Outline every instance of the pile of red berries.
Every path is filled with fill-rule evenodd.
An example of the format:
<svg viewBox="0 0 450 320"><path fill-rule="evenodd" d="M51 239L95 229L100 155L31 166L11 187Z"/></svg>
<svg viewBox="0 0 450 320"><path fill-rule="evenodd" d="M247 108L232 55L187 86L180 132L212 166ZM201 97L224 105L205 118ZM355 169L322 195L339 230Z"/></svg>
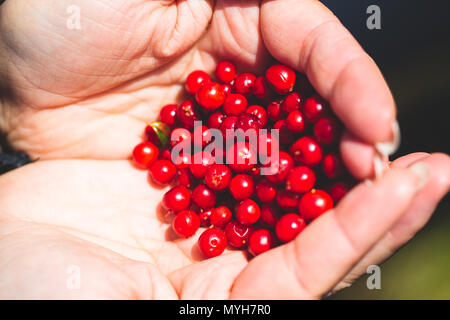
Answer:
<svg viewBox="0 0 450 320"><path fill-rule="evenodd" d="M316 94L304 75L297 73L287 66L279 64L269 67L263 76L246 73L237 74L235 66L231 62L223 61L217 65L215 72L216 82L204 71L194 71L186 78L185 90L194 98L183 101L180 105L170 104L163 107L160 113L160 121L146 127L147 140L136 146L133 152L134 161L139 166L149 170L150 177L157 185L174 185L163 197L162 205L170 213L174 213L172 225L174 231L178 236L186 238L195 234L201 226L208 228L199 236L198 245L206 257L219 256L228 245L235 248L247 248L251 254L257 255L268 250L277 244L291 241L312 221L333 207L348 191L354 182L342 163L338 149L342 129L342 125L324 100ZM246 139L232 143L232 148L211 153L204 149L214 141L211 129L221 130L224 140L226 130L264 129L278 129L278 139L269 131L257 135L258 145L254 146ZM194 145L201 150L195 154L184 152L172 156L172 149L180 144ZM278 153L278 163L259 163L258 158L270 156L272 143ZM261 169L270 165L271 169L270 175L261 175ZM195 121L203 121L201 125L194 126ZM201 137L200 141L194 141L193 136ZM230 153L239 160L229 159Z"/></svg>

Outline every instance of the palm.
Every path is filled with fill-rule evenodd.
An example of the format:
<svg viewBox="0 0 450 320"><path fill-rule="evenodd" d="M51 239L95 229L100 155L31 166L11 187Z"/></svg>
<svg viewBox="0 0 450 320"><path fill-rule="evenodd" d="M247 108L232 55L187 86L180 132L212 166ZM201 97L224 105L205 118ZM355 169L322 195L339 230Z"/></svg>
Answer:
<svg viewBox="0 0 450 320"><path fill-rule="evenodd" d="M337 113L353 133L370 142L380 141L389 136L393 107L392 99L382 79L348 34L337 33L339 41L326 41L336 37L332 32L343 32L340 24L313 0L266 1L261 8L258 1L216 1L213 11L210 3L202 0L176 1L123 1L116 5L106 1L79 1L81 12L81 30L66 29L65 12L71 1L49 0L37 8L28 0L7 1L0 9L1 21L8 21L0 28L7 29L5 39L11 85L14 93L2 108L9 111L0 123L14 146L44 160L2 177L0 184L2 235L8 235L8 246L0 247L0 253L13 262L0 269L3 279L13 279L16 274L30 273L37 285L7 283L13 296L48 297L145 298L319 297L340 280L349 281L363 272L367 263L376 263L385 258L388 252L408 240L416 229L428 219L431 210L422 210L419 221L411 225L408 220L422 204L416 202L397 208L405 217L399 220L400 225L383 225L398 230L386 240L380 232L381 244L372 251L363 246L357 257L366 259L357 264L356 257L342 258L346 272L331 264L311 267L303 258L296 262L288 252L312 247L308 239L325 237L326 218L312 225L297 245L284 246L249 263L241 251L228 251L218 258L203 260L195 245L196 237L186 240L174 238L157 205L164 191L150 187L144 172L134 169L128 160L131 147L139 142L146 123L155 120L161 105L181 100L183 81L190 70L201 69L211 71L217 60L227 57L246 69L261 70L273 56L306 72L319 92L331 101ZM391 194L378 193L378 197L391 197L409 204L404 186L412 178L395 172L396 182L390 180ZM360 165L373 155L371 144L357 145L360 164L349 167L357 176L366 177L371 169ZM67 288L67 269L77 265L81 274L80 289ZM434 203L448 190L447 181L434 181ZM370 98L366 88L359 88L354 73L359 67L361 77L373 84ZM348 105L356 110L368 101L381 107L361 113L343 109ZM448 159L429 159L435 167L434 180L438 179L438 171L448 165ZM286 24L300 22L295 34L289 34L276 19ZM351 139L341 147L345 154L351 154L354 147ZM315 271L334 275L318 281ZM349 60L333 60L337 49ZM356 96L349 97L347 90L351 83ZM326 248L325 257L336 248ZM381 124L373 124L374 113ZM285 52L294 53L294 57L286 56ZM355 264L354 273L347 274ZM20 19L34 22L25 24ZM39 266L37 271L28 266Z"/></svg>

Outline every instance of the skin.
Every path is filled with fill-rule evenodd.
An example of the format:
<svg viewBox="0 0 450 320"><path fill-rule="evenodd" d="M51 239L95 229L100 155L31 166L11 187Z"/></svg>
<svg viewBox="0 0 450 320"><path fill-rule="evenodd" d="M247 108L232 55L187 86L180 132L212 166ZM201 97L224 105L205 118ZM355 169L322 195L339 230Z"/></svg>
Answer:
<svg viewBox="0 0 450 320"><path fill-rule="evenodd" d="M221 256L205 261L195 243L201 231L190 239L178 239L171 231L170 220L157 204L166 190L149 185L146 172L136 169L129 160L131 148L141 140L145 124L156 119L161 105L181 101L184 79L191 70L202 69L211 72L217 62L224 58L235 61L241 69L258 71L273 62L272 57L307 74L317 91L328 100L349 131L340 148L350 170L360 178L373 176L374 143L392 139L391 125L395 118L395 106L390 92L377 67L335 17L320 2L311 0L233 1L118 1L80 0L75 2L81 9L81 31L66 28L67 8L75 1L53 0L40 1L8 0L0 7L0 83L2 91L0 127L13 147L23 150L41 160L0 176L0 298L137 298L142 299L317 298L351 284L371 264L379 264L408 241L427 222L440 199L448 192L450 183L450 158L443 154L413 154L394 161L389 169L373 183L361 183L338 206L315 221L293 241L250 260L243 252L228 250ZM417 162L424 163L427 181L420 189L421 179L408 167ZM74 270L79 272L80 287L70 286ZM356 160L350 156L358 152Z"/></svg>

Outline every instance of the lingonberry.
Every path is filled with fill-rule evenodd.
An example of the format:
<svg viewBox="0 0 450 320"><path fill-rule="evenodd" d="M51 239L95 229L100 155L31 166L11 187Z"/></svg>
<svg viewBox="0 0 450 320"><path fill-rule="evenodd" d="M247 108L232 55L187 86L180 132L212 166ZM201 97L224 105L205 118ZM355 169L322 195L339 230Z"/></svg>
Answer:
<svg viewBox="0 0 450 320"><path fill-rule="evenodd" d="M298 193L304 193L310 191L314 186L316 182L316 176L313 170L308 167L304 166L299 166L290 170L288 176L286 180L286 190L292 191Z"/></svg>
<svg viewBox="0 0 450 320"><path fill-rule="evenodd" d="M306 226L306 222L302 217L295 213L289 213L282 216L276 223L275 232L277 236L280 240L284 242L288 242L294 240L297 236L299 234L304 230Z"/></svg>
<svg viewBox="0 0 450 320"><path fill-rule="evenodd" d="M222 88L225 93L225 95L229 95L227 94L231 93L232 88L230 84L221 84Z"/></svg>
<svg viewBox="0 0 450 320"><path fill-rule="evenodd" d="M158 148L152 143L148 141L145 141L140 143L134 148L133 153L133 158L136 165L142 168L147 169L151 166L153 162L157 159L159 152Z"/></svg>
<svg viewBox="0 0 450 320"><path fill-rule="evenodd" d="M188 210L182 210L176 214L172 222L172 228L177 235L184 238L188 238L196 233L200 226L200 220L198 216L194 211Z"/></svg>
<svg viewBox="0 0 450 320"><path fill-rule="evenodd" d="M251 93L251 91L256 79L256 75L249 73L243 73L238 75L235 79L232 87L232 91L246 96Z"/></svg>
<svg viewBox="0 0 450 320"><path fill-rule="evenodd" d="M166 210L170 210L176 212L184 210L188 208L190 204L191 194L189 190L185 186L179 185L181 186L176 186L171 189L164 194L162 204Z"/></svg>
<svg viewBox="0 0 450 320"><path fill-rule="evenodd" d="M329 108L326 103L321 97L317 96L313 96L305 100L303 111L303 112L307 121L314 124L318 120L324 116L328 115L330 112Z"/></svg>
<svg viewBox="0 0 450 320"><path fill-rule="evenodd" d="M335 119L330 117L323 117L316 122L314 126L314 134L317 140L321 143L325 145L329 145L337 142L340 137L341 131L341 126L339 122Z"/></svg>
<svg viewBox="0 0 450 320"><path fill-rule="evenodd" d="M263 166L269 170L269 174L266 175L267 180L275 184L279 184L285 181L289 172L294 164L292 157L287 153L283 151L279 151L278 162L273 164L270 162Z"/></svg>
<svg viewBox="0 0 450 320"><path fill-rule="evenodd" d="M178 169L182 169L187 168L190 166L192 158L190 154L182 152L175 156L175 159L173 159L173 163L176 167Z"/></svg>
<svg viewBox="0 0 450 320"><path fill-rule="evenodd" d="M238 120L236 124L236 129L240 129L244 131L244 134L248 130L254 130L254 134L258 135L259 134L259 130L263 128L262 124L258 117L252 114L246 113L242 113L238 118Z"/></svg>
<svg viewBox="0 0 450 320"><path fill-rule="evenodd" d="M228 187L232 177L232 173L229 167L223 164L212 164L207 170L205 176L205 182L207 186L214 190L222 190Z"/></svg>
<svg viewBox="0 0 450 320"><path fill-rule="evenodd" d="M194 127L193 138L194 145L198 147L203 148L211 142L213 137L211 132L207 126L202 125L201 125Z"/></svg>
<svg viewBox="0 0 450 320"><path fill-rule="evenodd" d="M278 94L286 94L290 92L293 88L296 80L296 75L294 71L290 68L284 65L278 64L272 66L268 68L265 75L265 79Z"/></svg>
<svg viewBox="0 0 450 320"><path fill-rule="evenodd" d="M239 222L245 225L250 225L255 223L259 220L260 216L260 208L258 204L254 201L250 199L246 199L239 203L236 207L236 217Z"/></svg>
<svg viewBox="0 0 450 320"><path fill-rule="evenodd" d="M277 191L276 200L277 205L284 210L289 211L294 211L297 209L300 197L300 195L296 193L283 189L281 189Z"/></svg>
<svg viewBox="0 0 450 320"><path fill-rule="evenodd" d="M177 112L178 106L175 104L168 104L161 109L160 114L160 121L166 124L171 127L175 126L177 122Z"/></svg>
<svg viewBox="0 0 450 320"><path fill-rule="evenodd" d="M229 116L225 118L220 126L220 130L224 140L226 137L227 131L229 130L232 132L234 132L236 128L238 120L238 117L236 116Z"/></svg>
<svg viewBox="0 0 450 320"><path fill-rule="evenodd" d="M277 209L274 205L266 205L268 204L261 206L261 211L260 222L267 225L272 227L275 226L279 216L279 213Z"/></svg>
<svg viewBox="0 0 450 320"><path fill-rule="evenodd" d="M152 143L159 148L163 148L167 145L169 134L170 136L170 127L166 124L162 122L158 121L146 126L144 133L146 140Z"/></svg>
<svg viewBox="0 0 450 320"><path fill-rule="evenodd" d="M220 206L218 207L213 209L211 213L210 220L211 224L216 227L221 228L225 227L226 224L230 221L232 217L232 213L228 207L224 206Z"/></svg>
<svg viewBox="0 0 450 320"><path fill-rule="evenodd" d="M303 99L303 98L300 94L296 92L292 92L285 98L281 105L282 111L288 114L293 111L298 110L300 110Z"/></svg>
<svg viewBox="0 0 450 320"><path fill-rule="evenodd" d="M257 155L255 149L250 143L242 141L238 141L232 146L227 150L226 157L226 162L230 168L234 171L239 173L242 172L247 172L251 170L255 165L257 161Z"/></svg>
<svg viewBox="0 0 450 320"><path fill-rule="evenodd" d="M333 201L329 194L324 191L316 189L314 189L309 192L304 194L301 198L298 205L298 210L300 214L305 220L310 221L315 219L333 207Z"/></svg>
<svg viewBox="0 0 450 320"><path fill-rule="evenodd" d="M166 160L172 161L171 160L171 153L170 149L169 149L165 148L167 149L162 150L160 154L161 159Z"/></svg>
<svg viewBox="0 0 450 320"><path fill-rule="evenodd" d="M295 111L290 112L286 120L286 125L289 130L298 133L302 132L306 129L305 122L303 114L299 111L297 110L293 110Z"/></svg>
<svg viewBox="0 0 450 320"><path fill-rule="evenodd" d="M189 94L194 95L198 92L200 88L203 84L211 81L211 79L209 75L205 72L200 70L196 70L196 71L191 72L188 76L186 80L185 87L186 90Z"/></svg>
<svg viewBox="0 0 450 320"><path fill-rule="evenodd" d="M172 148L176 145L182 142L184 146L191 144L192 139L190 131L184 128L176 128L171 131L170 138L170 144Z"/></svg>
<svg viewBox="0 0 450 320"><path fill-rule="evenodd" d="M176 175L177 170L175 166L171 161L167 160L157 160L151 165L149 173L150 175L152 180L156 183L160 185L164 185L168 184L173 180Z"/></svg>
<svg viewBox="0 0 450 320"><path fill-rule="evenodd" d="M215 82L208 82L201 87L196 94L196 100L201 107L208 111L213 111L217 109L222 106L225 100L226 96L225 92L222 86Z"/></svg>
<svg viewBox="0 0 450 320"><path fill-rule="evenodd" d="M258 137L258 152L260 159L264 159L271 156L273 151L274 152L278 152L279 150L279 143L277 139L270 133L263 133L265 134L260 134Z"/></svg>
<svg viewBox="0 0 450 320"><path fill-rule="evenodd" d="M194 203L200 208L204 209L209 208L214 206L216 202L216 192L207 187L205 184L199 184L192 192L192 196L191 196L193 203Z"/></svg>
<svg viewBox="0 0 450 320"><path fill-rule="evenodd" d="M259 229L254 231L253 231L250 237L248 244L248 248L250 253L254 256L256 256L265 252L271 249L274 245L275 240L273 235L269 230L265 229Z"/></svg>
<svg viewBox="0 0 450 320"><path fill-rule="evenodd" d="M271 121L276 121L280 120L282 116L281 103L280 101L273 101L269 103L267 107L267 112L269 119L273 120Z"/></svg>
<svg viewBox="0 0 450 320"><path fill-rule="evenodd" d="M189 167L190 170L193 176L198 179L202 179L205 177L207 169L213 164L215 163L215 158L209 152L205 151L200 151L193 155L192 161Z"/></svg>
<svg viewBox="0 0 450 320"><path fill-rule="evenodd" d="M227 61L222 61L217 64L215 71L215 75L217 79L223 83L230 83L235 79L237 72L236 74L236 69L234 65L231 62Z"/></svg>
<svg viewBox="0 0 450 320"><path fill-rule="evenodd" d="M253 230L251 226L244 225L236 221L230 221L226 226L224 231L229 245L236 248L241 248L247 245L248 241Z"/></svg>
<svg viewBox="0 0 450 320"><path fill-rule="evenodd" d="M201 209L199 215L200 221L200 225L203 227L209 227L211 224L210 218L213 210L215 209L213 208L209 208L205 209Z"/></svg>
<svg viewBox="0 0 450 320"><path fill-rule="evenodd" d="M225 118L225 114L220 111L216 111L209 116L208 121L208 127L211 128L215 129L219 129Z"/></svg>
<svg viewBox="0 0 450 320"><path fill-rule="evenodd" d="M306 136L299 139L292 145L290 149L290 153L295 161L300 164L310 166L314 166L318 164L322 161L323 157L323 152L322 148L319 144L313 137Z"/></svg>
<svg viewBox="0 0 450 320"><path fill-rule="evenodd" d="M238 116L239 115L245 111L247 107L247 100L243 95L234 93L230 93L226 98L223 107L223 111L228 115Z"/></svg>
<svg viewBox="0 0 450 320"><path fill-rule="evenodd" d="M176 181L176 185L181 185L189 188L190 187L191 187L193 183L193 179L190 173L188 168L177 169Z"/></svg>
<svg viewBox="0 0 450 320"><path fill-rule="evenodd" d="M198 240L198 244L201 251L206 257L210 258L218 256L222 254L226 248L227 244L227 240L225 235L223 231L217 228L211 228L204 231L200 236Z"/></svg>
<svg viewBox="0 0 450 320"><path fill-rule="evenodd" d="M342 162L339 157L336 153L330 153L324 157L322 164L322 169L324 173L327 177L331 179L335 179L342 175L344 171L344 170Z"/></svg>
<svg viewBox="0 0 450 320"><path fill-rule="evenodd" d="M279 130L279 141L283 144L288 145L292 143L295 139L295 136L293 132L288 129L286 120L278 120L273 126L274 131L275 130Z"/></svg>
<svg viewBox="0 0 450 320"><path fill-rule="evenodd" d="M256 188L256 194L259 200L264 203L269 203L275 200L276 195L277 191L275 185L267 180L262 180L257 183Z"/></svg>
<svg viewBox="0 0 450 320"><path fill-rule="evenodd" d="M253 194L254 190L254 181L252 177L246 174L239 174L232 178L232 179L228 188L229 188L231 194L235 199L239 201L250 198Z"/></svg>
<svg viewBox="0 0 450 320"><path fill-rule="evenodd" d="M251 92L252 90L253 95L259 99L264 100L270 97L271 95L270 88L268 87L264 76L258 76L255 80Z"/></svg>
<svg viewBox="0 0 450 320"><path fill-rule="evenodd" d="M351 187L350 183L344 182L338 182L334 184L329 188L329 194L331 197L334 203L336 204L347 194Z"/></svg>
<svg viewBox="0 0 450 320"><path fill-rule="evenodd" d="M261 106L257 105L251 105L253 106L249 106L245 111L246 113L251 114L255 116L259 119L260 122L262 127L265 127L267 124L267 113L265 109Z"/></svg>

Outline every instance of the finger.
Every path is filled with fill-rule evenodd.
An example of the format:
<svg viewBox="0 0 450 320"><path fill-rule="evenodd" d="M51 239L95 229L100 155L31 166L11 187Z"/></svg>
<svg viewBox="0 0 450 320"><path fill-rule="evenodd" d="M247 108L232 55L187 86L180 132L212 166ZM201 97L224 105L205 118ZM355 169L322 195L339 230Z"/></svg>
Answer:
<svg viewBox="0 0 450 320"><path fill-rule="evenodd" d="M354 177L360 180L365 179L374 175L374 163L375 151L373 145L368 144L362 141L351 134L346 130L342 136L340 144L340 149L342 160L349 171ZM355 155L359 155L356 158Z"/></svg>
<svg viewBox="0 0 450 320"><path fill-rule="evenodd" d="M386 172L384 176L371 185L363 183L358 186L342 200L336 208L328 212L312 223L294 241L265 253L251 261L235 282L232 293L232 298L317 298L328 292L391 227L398 220L409 205L420 183L420 179L414 171L402 169L394 169Z"/></svg>
<svg viewBox="0 0 450 320"><path fill-rule="evenodd" d="M329 10L317 0L284 0L282 1L265 1L262 6L261 19L261 26L264 43L271 54L277 59L306 73L309 79L319 94L329 101L334 111L354 135L368 142L384 142L393 140L393 134L392 127L394 123L396 111L392 95L380 71L374 62L363 50L349 32Z"/></svg>
<svg viewBox="0 0 450 320"><path fill-rule="evenodd" d="M399 168L406 168L418 163L424 163L429 169L429 177L427 182L417 195L414 198L410 206L403 215L375 246L362 259L333 291L337 291L349 285L366 272L368 266L379 264L386 259L407 242L427 223L439 202L446 193L448 193L450 186L450 159L447 155L438 153L430 155L425 153L416 153L398 159L392 163L392 167Z"/></svg>

